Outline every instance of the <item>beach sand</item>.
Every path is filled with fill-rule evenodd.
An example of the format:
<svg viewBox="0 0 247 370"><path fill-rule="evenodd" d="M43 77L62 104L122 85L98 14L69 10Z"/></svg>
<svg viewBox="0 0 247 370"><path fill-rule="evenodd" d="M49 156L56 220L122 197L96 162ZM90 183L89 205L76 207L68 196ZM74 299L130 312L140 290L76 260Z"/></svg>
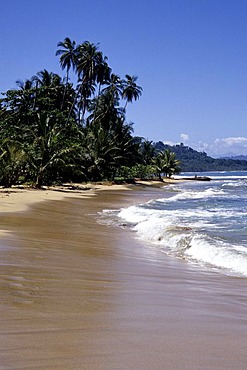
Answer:
<svg viewBox="0 0 247 370"><path fill-rule="evenodd" d="M110 369L246 369L247 358L246 341L247 326L246 315L247 302L246 279L235 278L195 266L183 260L174 259L137 240L131 231L123 227L101 223L98 212L104 209L112 209L161 196L165 190L139 187L131 190L110 188L106 191L89 190L77 193L36 191L32 202L30 193L23 191L22 195L27 200L17 201L12 194L2 193L0 229L10 231L2 234L0 249L0 369L49 369L53 370Z"/></svg>

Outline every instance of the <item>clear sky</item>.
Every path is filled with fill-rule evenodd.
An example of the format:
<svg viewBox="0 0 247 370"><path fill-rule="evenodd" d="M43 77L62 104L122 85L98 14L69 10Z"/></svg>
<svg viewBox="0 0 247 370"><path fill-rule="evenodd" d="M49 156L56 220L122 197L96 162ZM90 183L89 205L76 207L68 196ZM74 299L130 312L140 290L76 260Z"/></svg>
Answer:
<svg viewBox="0 0 247 370"><path fill-rule="evenodd" d="M113 72L123 77L127 74L138 76L138 84L143 87L143 94L139 101L128 105L127 120L133 122L135 135L142 136L150 140L185 144L214 156L225 154L247 154L247 0L7 0L0 0L0 92L16 87L15 81L19 79L25 80L43 69L64 75L59 66L59 59L55 55L57 43L67 37L80 43L86 40L95 43L100 43L100 50L107 56Z"/></svg>

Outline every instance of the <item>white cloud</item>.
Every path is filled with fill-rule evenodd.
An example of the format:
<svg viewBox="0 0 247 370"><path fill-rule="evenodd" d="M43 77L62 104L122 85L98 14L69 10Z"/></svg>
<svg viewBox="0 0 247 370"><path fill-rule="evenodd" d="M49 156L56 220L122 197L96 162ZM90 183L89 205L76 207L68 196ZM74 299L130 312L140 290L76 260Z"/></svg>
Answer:
<svg viewBox="0 0 247 370"><path fill-rule="evenodd" d="M215 139L212 143L207 143L202 141L196 142L191 142L189 139L189 135L185 134L180 135L181 142L186 142L186 145L200 152L206 152L208 155L213 157L228 156L247 155L247 137L233 137L219 138ZM166 141L163 143L171 146L179 144L171 141Z"/></svg>
<svg viewBox="0 0 247 370"><path fill-rule="evenodd" d="M205 151L209 148L209 144L201 141L199 141L197 145L197 150L200 151Z"/></svg>
<svg viewBox="0 0 247 370"><path fill-rule="evenodd" d="M171 141L163 141L163 144L166 145L172 146L178 144Z"/></svg>
<svg viewBox="0 0 247 370"><path fill-rule="evenodd" d="M214 156L221 156L228 155L226 156L243 155L247 155L247 138L245 137L228 137L224 138L217 138L208 148L208 154Z"/></svg>
<svg viewBox="0 0 247 370"><path fill-rule="evenodd" d="M174 142L167 140L168 141L164 141L162 142L166 145L174 146L175 145L179 145L181 143L185 143L189 141L189 135L184 133L181 133L180 136L180 141Z"/></svg>
<svg viewBox="0 0 247 370"><path fill-rule="evenodd" d="M214 143L218 146L226 147L239 146L247 147L247 138L243 137L226 137L228 138L219 139L217 138Z"/></svg>
<svg viewBox="0 0 247 370"><path fill-rule="evenodd" d="M185 142L189 141L189 135L184 133L181 133L180 136L181 142L185 143Z"/></svg>

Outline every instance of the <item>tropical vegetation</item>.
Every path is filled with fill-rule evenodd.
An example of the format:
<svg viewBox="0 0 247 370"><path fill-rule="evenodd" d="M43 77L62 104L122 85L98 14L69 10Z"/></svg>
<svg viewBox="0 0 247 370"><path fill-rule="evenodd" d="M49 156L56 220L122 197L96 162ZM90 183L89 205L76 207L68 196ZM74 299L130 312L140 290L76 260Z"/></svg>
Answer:
<svg viewBox="0 0 247 370"><path fill-rule="evenodd" d="M175 159L175 155L168 150L158 154L152 142L133 135L133 124L126 122L127 105L139 99L142 94L142 87L137 84L137 76L126 74L124 78L114 73L108 63L108 59L99 49L99 45L86 41L79 44L67 37L62 41L58 43L56 54L59 58L61 69L66 73L64 77L45 69L24 81L20 80L16 81L16 88L4 92L0 101L0 186L10 186L23 183L29 183L39 188L46 184L69 182L95 181L125 179L136 177L147 178L157 176L162 180L162 174L169 176L179 171L179 162Z"/></svg>

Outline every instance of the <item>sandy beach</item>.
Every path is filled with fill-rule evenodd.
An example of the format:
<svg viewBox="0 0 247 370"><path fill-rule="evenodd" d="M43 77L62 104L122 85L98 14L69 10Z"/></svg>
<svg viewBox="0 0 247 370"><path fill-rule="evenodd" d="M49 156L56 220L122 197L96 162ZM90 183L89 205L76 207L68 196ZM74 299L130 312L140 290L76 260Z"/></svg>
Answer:
<svg viewBox="0 0 247 370"><path fill-rule="evenodd" d="M182 260L171 258L136 239L134 234L126 228L102 223L98 212L104 209L114 209L161 196L166 190L140 184L139 187L112 186L106 187L98 185L96 189L90 185L88 190L68 187L53 190L45 189L40 191L19 189L5 190L0 193L0 229L6 232L1 233L0 256L1 271L0 275L0 369L31 369L72 370L87 369L92 370L141 369L245 369L247 361L246 340L246 324L247 302L246 279L227 276L214 271L209 272Z"/></svg>

